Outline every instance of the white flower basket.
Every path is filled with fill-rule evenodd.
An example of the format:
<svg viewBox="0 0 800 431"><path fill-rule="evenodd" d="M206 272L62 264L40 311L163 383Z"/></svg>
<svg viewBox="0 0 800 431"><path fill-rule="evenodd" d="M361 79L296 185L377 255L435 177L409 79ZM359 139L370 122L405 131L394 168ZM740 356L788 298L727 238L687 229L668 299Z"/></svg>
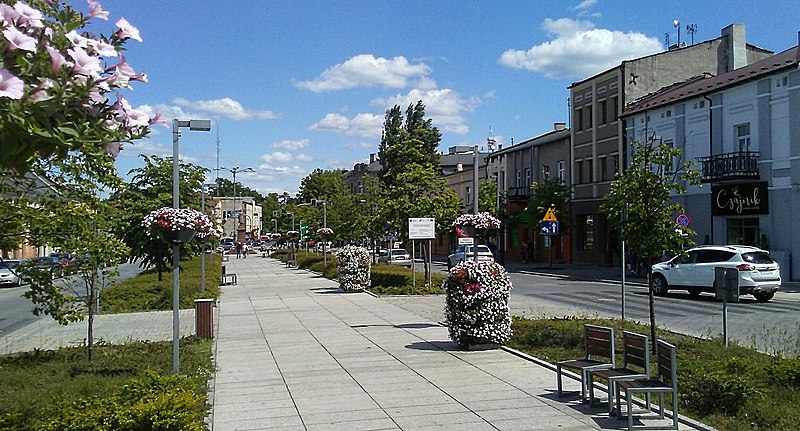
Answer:
<svg viewBox="0 0 800 431"><path fill-rule="evenodd" d="M494 262L482 262L466 261L453 268L442 286L446 299L445 312L450 338L460 346L467 349L495 347L508 341L512 334L511 317L508 305L512 284L506 270L500 265Z"/></svg>
<svg viewBox="0 0 800 431"><path fill-rule="evenodd" d="M343 291L350 292L362 291L370 286L371 270L371 259L369 251L366 248L352 245L346 245L337 252L338 266L338 276L340 287Z"/></svg>

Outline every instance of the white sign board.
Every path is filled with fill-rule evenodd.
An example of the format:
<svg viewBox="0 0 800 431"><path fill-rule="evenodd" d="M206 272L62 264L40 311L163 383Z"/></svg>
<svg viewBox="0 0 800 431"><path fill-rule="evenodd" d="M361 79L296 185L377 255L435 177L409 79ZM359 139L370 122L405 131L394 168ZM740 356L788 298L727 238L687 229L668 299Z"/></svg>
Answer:
<svg viewBox="0 0 800 431"><path fill-rule="evenodd" d="M473 245L474 243L474 238L470 237L459 237L458 240L458 245Z"/></svg>
<svg viewBox="0 0 800 431"><path fill-rule="evenodd" d="M435 218L408 218L409 228L409 239L413 240L420 239L435 239Z"/></svg>

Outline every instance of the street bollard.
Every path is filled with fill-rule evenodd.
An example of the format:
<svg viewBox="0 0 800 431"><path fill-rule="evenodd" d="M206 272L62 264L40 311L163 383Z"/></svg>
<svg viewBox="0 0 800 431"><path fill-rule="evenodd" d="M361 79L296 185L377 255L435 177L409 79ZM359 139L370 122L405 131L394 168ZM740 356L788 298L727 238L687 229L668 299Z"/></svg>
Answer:
<svg viewBox="0 0 800 431"><path fill-rule="evenodd" d="M722 301L723 333L723 341L725 346L728 346L727 303L730 301L735 302L739 302L738 269L736 268L715 267L715 278L714 282L715 292L715 298Z"/></svg>
<svg viewBox="0 0 800 431"><path fill-rule="evenodd" d="M206 338L208 339L213 338L213 311L214 299L195 299L195 321L196 335L201 338Z"/></svg>

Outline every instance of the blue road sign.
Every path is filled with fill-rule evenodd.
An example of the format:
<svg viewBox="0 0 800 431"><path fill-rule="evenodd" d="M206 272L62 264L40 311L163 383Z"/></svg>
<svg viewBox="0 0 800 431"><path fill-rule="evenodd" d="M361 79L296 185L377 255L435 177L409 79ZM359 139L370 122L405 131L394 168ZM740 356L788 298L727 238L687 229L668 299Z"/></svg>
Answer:
<svg viewBox="0 0 800 431"><path fill-rule="evenodd" d="M540 233L543 235L558 235L559 231L558 226L558 221L544 221L544 220L540 222Z"/></svg>

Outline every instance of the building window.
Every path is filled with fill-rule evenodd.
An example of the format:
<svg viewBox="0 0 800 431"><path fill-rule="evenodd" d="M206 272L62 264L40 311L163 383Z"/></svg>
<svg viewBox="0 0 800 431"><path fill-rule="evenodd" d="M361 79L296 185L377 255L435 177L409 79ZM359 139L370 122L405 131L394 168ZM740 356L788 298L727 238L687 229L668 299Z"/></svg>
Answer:
<svg viewBox="0 0 800 431"><path fill-rule="evenodd" d="M560 182L565 182L565 161L562 160L557 162L557 177Z"/></svg>
<svg viewBox="0 0 800 431"><path fill-rule="evenodd" d="M465 202L468 207L472 202L471 197L471 189L468 185L466 188L465 186Z"/></svg>
<svg viewBox="0 0 800 431"><path fill-rule="evenodd" d="M673 157L670 164L667 169L667 173L671 173L674 172L679 161L679 157ZM663 143L665 145L671 149L674 148L674 141L672 140L664 140Z"/></svg>
<svg viewBox="0 0 800 431"><path fill-rule="evenodd" d="M576 111L576 115L575 117L577 121L577 131L582 131L583 129L583 109L577 109Z"/></svg>
<svg viewBox="0 0 800 431"><path fill-rule="evenodd" d="M528 189L531 187L531 170L530 168L526 168L525 171L525 184Z"/></svg>
<svg viewBox="0 0 800 431"><path fill-rule="evenodd" d="M738 151L743 152L747 152L751 151L750 123L742 123L744 124L734 125L738 147Z"/></svg>
<svg viewBox="0 0 800 431"><path fill-rule="evenodd" d="M586 107L587 113L588 113L587 118L587 128L592 128L593 126L593 113L592 106L590 105Z"/></svg>
<svg viewBox="0 0 800 431"><path fill-rule="evenodd" d="M607 158L602 156L599 160L600 168L599 166L600 172L600 181L607 181L608 177L607 172Z"/></svg>
<svg viewBox="0 0 800 431"><path fill-rule="evenodd" d="M589 214L587 215L578 215L577 218L579 245L578 245L581 250L585 252L593 252L595 248L594 237L593 215Z"/></svg>
<svg viewBox="0 0 800 431"><path fill-rule="evenodd" d="M516 187L518 188L522 186L521 170L517 170L516 173Z"/></svg>
<svg viewBox="0 0 800 431"><path fill-rule="evenodd" d="M611 116L611 121L615 121L617 120L618 110L619 109L618 102L618 98L619 97L615 96L611 98L611 112L612 118Z"/></svg>
<svg viewBox="0 0 800 431"><path fill-rule="evenodd" d="M612 178L614 178L618 172L619 174L620 172L619 154L613 154L611 155L612 159L612 165L613 169Z"/></svg>
<svg viewBox="0 0 800 431"><path fill-rule="evenodd" d="M583 184L583 161L578 161L577 160L576 165L577 184Z"/></svg>
<svg viewBox="0 0 800 431"><path fill-rule="evenodd" d="M599 122L601 124L606 124L608 121L608 100L604 100L599 103L600 110L599 117L600 115Z"/></svg>
<svg viewBox="0 0 800 431"><path fill-rule="evenodd" d="M593 159L589 159L585 162L587 162L588 172L588 174L587 179L589 183L594 182L594 172Z"/></svg>
<svg viewBox="0 0 800 431"><path fill-rule="evenodd" d="M542 179L543 181L547 181L550 177L550 169L548 164L543 164L542 167Z"/></svg>

